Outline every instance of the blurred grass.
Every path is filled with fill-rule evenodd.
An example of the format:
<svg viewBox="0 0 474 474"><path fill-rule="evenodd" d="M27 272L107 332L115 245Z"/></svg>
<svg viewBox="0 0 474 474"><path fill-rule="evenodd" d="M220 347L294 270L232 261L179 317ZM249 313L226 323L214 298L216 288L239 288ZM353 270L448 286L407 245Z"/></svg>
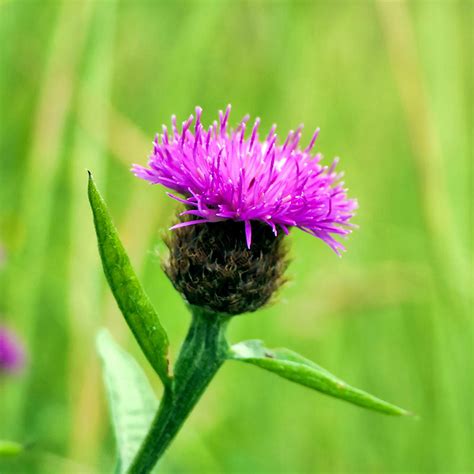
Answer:
<svg viewBox="0 0 474 474"><path fill-rule="evenodd" d="M1 380L0 436L32 444L27 456L0 465L0 472L107 472L112 465L114 451L93 342L97 329L105 323L139 356L102 279L86 197L86 168L92 168L133 260L168 329L175 355L188 323L182 303L159 268L160 232L166 228L176 209L160 189L141 184L128 173L130 162L145 162L154 134L173 112L183 119L200 103L208 122L230 101L235 122L245 113L261 116L264 128L276 121L282 134L304 121L309 141L311 129L322 127L318 146L327 159L339 154L352 195L360 198L359 229L348 241L349 252L340 260L312 237L293 231L291 282L282 292L279 303L257 314L236 319L231 328L231 339L263 338L272 346L285 345L301 352L354 384L421 414L418 422L384 418L314 394L251 368L229 363L221 372L163 461L163 472L297 473L308 472L472 472L473 418L472 232L473 42L473 3L468 1L436 2L303 1L33 2L13 1L0 2L0 244L6 256L0 270L0 318L21 333L31 355L28 370L20 378Z"/></svg>

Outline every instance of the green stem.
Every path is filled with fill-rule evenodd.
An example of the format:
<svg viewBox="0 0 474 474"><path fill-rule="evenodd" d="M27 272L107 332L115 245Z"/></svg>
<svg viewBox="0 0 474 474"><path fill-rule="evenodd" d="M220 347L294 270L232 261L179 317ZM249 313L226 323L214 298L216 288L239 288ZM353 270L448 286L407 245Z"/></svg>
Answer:
<svg viewBox="0 0 474 474"><path fill-rule="evenodd" d="M142 474L149 473L176 435L211 380L227 357L228 351L228 345L225 336L225 330L230 317L223 315L209 312L197 307L191 307L193 316L190 328L175 366L174 380L171 386L166 388L157 414L143 443L128 472L130 474Z"/></svg>

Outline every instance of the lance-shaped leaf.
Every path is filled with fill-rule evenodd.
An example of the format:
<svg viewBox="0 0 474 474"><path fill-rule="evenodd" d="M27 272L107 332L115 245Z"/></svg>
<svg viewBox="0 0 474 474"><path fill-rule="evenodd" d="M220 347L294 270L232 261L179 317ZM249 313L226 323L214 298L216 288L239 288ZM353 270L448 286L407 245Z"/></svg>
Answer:
<svg viewBox="0 0 474 474"><path fill-rule="evenodd" d="M150 301L142 287L133 269L128 256L119 238L116 228L112 222L105 203L97 189L89 171L88 195L93 214L100 255L107 280L119 307L142 350L150 363L165 385L169 384L170 380L168 373L168 338Z"/></svg>
<svg viewBox="0 0 474 474"><path fill-rule="evenodd" d="M118 454L117 472L121 474L126 472L130 466L148 430L158 406L158 401L143 371L133 357L122 349L113 339L107 330L102 330L97 336L97 348L103 363L103 373L117 446Z"/></svg>
<svg viewBox="0 0 474 474"><path fill-rule="evenodd" d="M237 360L252 364L277 374L287 379L326 394L372 410L392 415L410 415L411 413L390 403L384 401L359 389L352 387L326 370L311 361L288 349L268 349L264 347L262 342L257 340L249 340L232 346L229 356L230 359Z"/></svg>

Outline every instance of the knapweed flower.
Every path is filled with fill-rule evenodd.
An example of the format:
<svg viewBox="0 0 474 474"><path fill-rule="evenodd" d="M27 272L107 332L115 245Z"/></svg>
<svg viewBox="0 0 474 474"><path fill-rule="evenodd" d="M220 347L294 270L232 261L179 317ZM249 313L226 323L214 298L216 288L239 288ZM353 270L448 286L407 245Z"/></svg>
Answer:
<svg viewBox="0 0 474 474"><path fill-rule="evenodd" d="M337 252L344 247L334 237L348 234L351 226L349 222L357 206L356 200L348 199L340 179L342 175L335 171L337 159L328 167L321 164L322 155L311 153L320 129L316 130L308 146L303 149L299 149L302 127L290 132L283 144L277 144L276 126L272 127L265 140L260 143L258 131L260 121L257 117L249 136L245 136L249 116L245 117L234 131L228 128L230 109L228 105L225 114L220 111L219 118L206 131L201 122L202 108L196 108L196 120L192 128L193 116L183 123L181 131L177 129L176 118L172 117L172 134L163 125L163 133L155 138L153 154L149 158L149 168L133 165L135 175L154 184L160 184L181 194L185 198L169 193L170 197L184 203L189 209L182 213L199 218L179 223L175 227L229 220L245 222L246 243L250 248L252 237L252 222L259 221L269 225L275 235L281 230L287 234L290 227L297 227L321 239Z"/></svg>
<svg viewBox="0 0 474 474"><path fill-rule="evenodd" d="M15 335L4 327L0 327L0 372L11 373L19 371L24 366L24 352L22 347Z"/></svg>
<svg viewBox="0 0 474 474"><path fill-rule="evenodd" d="M206 130L201 122L202 108L196 108L196 119L191 115L178 130L176 117L172 117L171 133L164 125L162 134L156 136L147 167L134 165L132 170L137 177L176 191L179 195L168 193L170 197L184 204L186 209L180 214L181 220L170 229L176 230L169 239L170 259L165 269L176 288L193 304L201 305L217 311L235 314L256 309L266 302L281 283L286 261L281 238L294 226L323 240L338 254L345 247L334 237L347 235L351 230L351 219L357 206L356 201L348 198L341 179L342 174L335 171L337 159L329 166L321 165L322 155L312 153L319 129L314 134L306 148L299 148L302 127L290 132L283 143L278 143L274 125L262 142L258 133L260 121L257 117L251 130L246 133L249 116L245 117L235 129L229 129L230 105L225 112L219 112L219 119Z"/></svg>

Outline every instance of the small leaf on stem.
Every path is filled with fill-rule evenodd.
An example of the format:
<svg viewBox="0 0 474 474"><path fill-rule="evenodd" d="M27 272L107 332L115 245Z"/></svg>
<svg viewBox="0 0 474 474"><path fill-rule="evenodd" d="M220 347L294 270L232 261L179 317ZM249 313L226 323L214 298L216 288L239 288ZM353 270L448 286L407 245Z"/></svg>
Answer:
<svg viewBox="0 0 474 474"><path fill-rule="evenodd" d="M158 401L143 371L133 357L122 349L113 339L108 331L104 329L97 335L97 348L103 363L103 375L108 397L119 459L117 471L121 474L127 472L147 433L158 406Z"/></svg>
<svg viewBox="0 0 474 474"><path fill-rule="evenodd" d="M238 360L255 365L264 369L275 373L287 379L326 394L349 402L368 409L391 415L411 415L411 413L390 403L384 401L359 389L352 387L326 370L311 361L292 351L284 348L274 349L267 349L260 340L251 340L242 342L232 346L229 359Z"/></svg>
<svg viewBox="0 0 474 474"><path fill-rule="evenodd" d="M142 287L134 271L127 254L121 242L116 229L110 217L106 204L97 189L89 171L88 195L93 214L99 249L105 275L119 307L137 341L148 360L165 385L169 385L171 379L168 372L168 352L169 344L167 335L148 297Z"/></svg>

